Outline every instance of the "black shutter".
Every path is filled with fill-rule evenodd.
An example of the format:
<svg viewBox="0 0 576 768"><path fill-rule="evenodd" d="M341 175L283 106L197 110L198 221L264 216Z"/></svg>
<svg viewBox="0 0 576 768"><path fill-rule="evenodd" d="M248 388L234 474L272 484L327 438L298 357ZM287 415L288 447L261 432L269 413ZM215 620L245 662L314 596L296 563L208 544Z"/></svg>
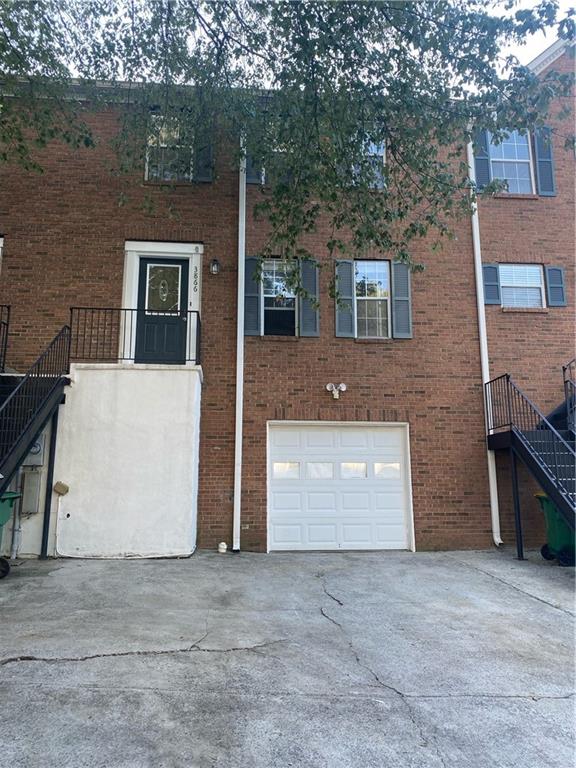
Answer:
<svg viewBox="0 0 576 768"><path fill-rule="evenodd" d="M212 146L209 144L203 144L198 146L194 153L193 180L200 182L211 182L213 179L213 163Z"/></svg>
<svg viewBox="0 0 576 768"><path fill-rule="evenodd" d="M354 260L341 260L336 262L336 333L336 337L355 337L355 303L354 299L355 283Z"/></svg>
<svg viewBox="0 0 576 768"><path fill-rule="evenodd" d="M319 295L319 270L318 266L314 261L306 260L302 260L300 264L301 276L301 285L308 295L299 297L299 336L319 336L319 308L317 303Z"/></svg>
<svg viewBox="0 0 576 768"><path fill-rule="evenodd" d="M412 338L411 284L410 273L409 267L404 262L392 262L391 266L392 276L392 334L393 338Z"/></svg>
<svg viewBox="0 0 576 768"><path fill-rule="evenodd" d="M534 143L537 186L539 195L544 196L556 196L553 156L552 137L551 129L547 127L541 127L534 132Z"/></svg>
<svg viewBox="0 0 576 768"><path fill-rule="evenodd" d="M254 257L248 257L245 259L244 312L244 331L245 335L261 335L261 329L260 310L261 304L260 297L261 285L261 281L255 278L258 264L258 258Z"/></svg>
<svg viewBox="0 0 576 768"><path fill-rule="evenodd" d="M545 266L547 298L548 306L555 307L567 306L564 274L564 269L560 267L550 266Z"/></svg>
<svg viewBox="0 0 576 768"><path fill-rule="evenodd" d="M475 168L476 183L477 189L481 190L489 184L491 180L491 169L489 151L489 136L486 130L477 131L474 137L474 146Z"/></svg>
<svg viewBox="0 0 576 768"><path fill-rule="evenodd" d="M501 299L499 275L499 269L498 264L483 264L484 301L485 304L490 304L501 305Z"/></svg>

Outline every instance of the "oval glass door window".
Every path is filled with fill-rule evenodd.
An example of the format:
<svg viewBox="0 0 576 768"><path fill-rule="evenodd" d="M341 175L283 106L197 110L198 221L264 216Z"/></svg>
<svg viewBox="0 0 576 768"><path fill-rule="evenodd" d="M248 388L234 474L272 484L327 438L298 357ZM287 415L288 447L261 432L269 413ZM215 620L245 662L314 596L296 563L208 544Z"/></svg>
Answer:
<svg viewBox="0 0 576 768"><path fill-rule="evenodd" d="M146 310L153 311L178 312L180 308L180 279L181 269L179 265L148 264L147 273Z"/></svg>
<svg viewBox="0 0 576 768"><path fill-rule="evenodd" d="M332 462L306 462L306 475L308 479L333 479L333 466Z"/></svg>
<svg viewBox="0 0 576 768"><path fill-rule="evenodd" d="M340 466L341 468L341 479L357 479L366 478L367 474L367 464L364 462L342 462Z"/></svg>
<svg viewBox="0 0 576 768"><path fill-rule="evenodd" d="M273 475L274 479L299 479L299 469L300 465L299 462L274 462L273 467Z"/></svg>

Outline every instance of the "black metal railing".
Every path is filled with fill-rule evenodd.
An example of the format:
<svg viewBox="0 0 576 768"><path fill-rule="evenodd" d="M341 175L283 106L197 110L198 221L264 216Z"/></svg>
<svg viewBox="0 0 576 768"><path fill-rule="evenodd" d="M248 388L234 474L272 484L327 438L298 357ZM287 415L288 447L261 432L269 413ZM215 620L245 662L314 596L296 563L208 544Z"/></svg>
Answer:
<svg viewBox="0 0 576 768"><path fill-rule="evenodd" d="M0 408L0 466L30 425L46 401L58 386L61 386L69 368L70 327L64 326L28 371Z"/></svg>
<svg viewBox="0 0 576 768"><path fill-rule="evenodd" d="M563 382L567 413L567 425L569 430L576 434L576 357L563 366Z"/></svg>
<svg viewBox="0 0 576 768"><path fill-rule="evenodd" d="M554 483L564 498L573 506L574 502L574 483L576 454L572 448L548 421L544 415L514 383L508 373L485 384L486 408L489 435L504 431L512 431L539 464L542 469Z"/></svg>
<svg viewBox="0 0 576 768"><path fill-rule="evenodd" d="M199 312L194 310L174 312L166 312L119 308L83 307L73 307L70 311L71 345L70 356L71 362L88 362L111 363L126 362L189 363L200 364L201 326ZM143 331L145 324L153 321L169 323L177 323L177 328L171 351L159 347L156 359L150 351L141 351L144 344Z"/></svg>
<svg viewBox="0 0 576 768"><path fill-rule="evenodd" d="M5 368L8 338L10 319L10 305L0 305L0 373L4 372Z"/></svg>

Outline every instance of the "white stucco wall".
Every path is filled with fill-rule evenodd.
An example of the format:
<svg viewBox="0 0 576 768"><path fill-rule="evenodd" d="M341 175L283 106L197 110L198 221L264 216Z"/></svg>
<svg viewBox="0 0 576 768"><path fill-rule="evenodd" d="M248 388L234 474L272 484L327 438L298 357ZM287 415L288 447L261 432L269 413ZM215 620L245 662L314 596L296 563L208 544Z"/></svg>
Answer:
<svg viewBox="0 0 576 768"><path fill-rule="evenodd" d="M74 365L71 371L72 384L66 391L66 402L60 411L54 482L61 481L69 486L69 492L60 498L54 495L53 514L56 518L56 555L72 557L153 557L187 555L195 550L196 532L201 382L201 370L196 367L131 365L124 366Z"/></svg>

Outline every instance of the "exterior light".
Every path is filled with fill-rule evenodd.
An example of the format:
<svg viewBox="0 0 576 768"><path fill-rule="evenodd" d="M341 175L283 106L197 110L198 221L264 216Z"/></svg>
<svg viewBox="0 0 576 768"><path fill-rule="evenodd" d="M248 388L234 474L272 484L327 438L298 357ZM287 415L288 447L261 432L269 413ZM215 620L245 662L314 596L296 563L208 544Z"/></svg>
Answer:
<svg viewBox="0 0 576 768"><path fill-rule="evenodd" d="M339 399L341 392L345 392L347 388L345 383L341 383L337 385L333 383L327 383L326 386L326 390L332 393L334 399Z"/></svg>
<svg viewBox="0 0 576 768"><path fill-rule="evenodd" d="M216 275L220 273L221 269L221 266L219 262L215 257L214 259L212 259L209 265L210 274Z"/></svg>

